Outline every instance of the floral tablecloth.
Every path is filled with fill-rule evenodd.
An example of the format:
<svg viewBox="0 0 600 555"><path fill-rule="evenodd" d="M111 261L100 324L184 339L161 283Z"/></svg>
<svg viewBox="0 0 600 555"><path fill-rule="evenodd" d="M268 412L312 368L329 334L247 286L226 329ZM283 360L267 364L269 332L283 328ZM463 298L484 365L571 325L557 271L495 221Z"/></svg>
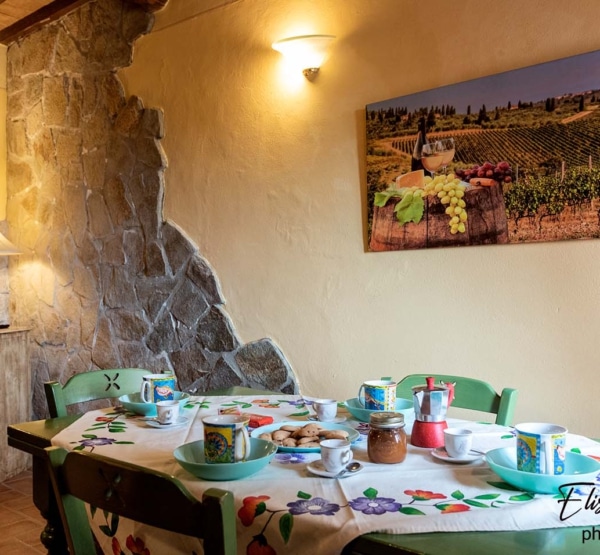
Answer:
<svg viewBox="0 0 600 555"><path fill-rule="evenodd" d="M107 409L89 412L54 438L52 443L68 449L91 451L175 475L198 498L208 487L217 487L234 492L237 518L238 553L252 555L295 554L306 553L335 554L356 536L369 532L410 533L440 531L524 530L528 529L600 525L600 518L594 510L581 510L567 519L561 519L559 496L534 494L517 490L502 481L482 459L466 465L451 464L434 458L429 450L410 446L406 461L395 465L380 465L369 462L366 449L367 424L357 422L341 409L338 414L349 417L345 424L358 430L360 436L353 446L354 458L365 466L361 472L339 480L315 476L308 471L307 465L320 457L318 453L278 453L267 468L246 479L228 482L207 482L194 477L177 464L172 451L180 445L203 438L202 417L218 413L219 408L238 407L244 412L269 415L276 421L305 420L314 413L310 401L298 396L273 395L269 396L211 397L193 397L182 414L189 419L187 425L171 429L153 429L142 418L120 409ZM107 553L157 555L164 553L198 553L202 549L194 539L161 537L134 523L123 524L107 515L92 511L90 517ZM473 448L484 451L498 447L515 445L513 429L492 424L459 421L474 432ZM566 447L600 459L600 444L581 436L569 434ZM577 491L582 507L593 491Z"/></svg>

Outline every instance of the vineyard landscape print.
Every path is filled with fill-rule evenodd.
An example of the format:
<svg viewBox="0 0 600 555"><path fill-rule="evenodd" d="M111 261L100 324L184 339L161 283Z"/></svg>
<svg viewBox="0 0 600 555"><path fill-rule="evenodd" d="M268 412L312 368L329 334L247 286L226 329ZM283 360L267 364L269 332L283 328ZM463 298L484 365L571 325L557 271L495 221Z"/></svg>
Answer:
<svg viewBox="0 0 600 555"><path fill-rule="evenodd" d="M452 246L517 243L600 238L600 50L585 54L367 105L366 110L367 156L367 190L369 251L383 251Z"/></svg>

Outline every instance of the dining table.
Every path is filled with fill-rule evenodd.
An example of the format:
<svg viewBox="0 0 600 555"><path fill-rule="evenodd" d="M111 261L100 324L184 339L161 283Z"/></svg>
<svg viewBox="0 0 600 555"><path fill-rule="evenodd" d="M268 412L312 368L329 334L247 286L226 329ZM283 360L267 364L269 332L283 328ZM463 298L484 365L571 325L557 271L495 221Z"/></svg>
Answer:
<svg viewBox="0 0 600 555"><path fill-rule="evenodd" d="M563 495L522 491L504 481L490 469L483 455L460 465L435 450L408 445L406 460L397 464L375 464L369 460L367 449L368 424L355 419L340 402L336 426L353 431L352 455L361 465L360 471L332 479L319 470L320 452L297 449L280 450L266 467L249 477L232 481L205 481L191 474L174 459L173 451L181 445L203 439L202 418L224 412L239 412L267 417L276 424L290 421L302 425L316 419L311 397L259 391L239 387L193 395L184 406L181 424L175 427L150 425L151 421L120 406L97 409L79 415L13 425L8 430L9 444L34 454L34 500L49 521L49 553L59 553L64 544L39 450L49 445L99 454L173 475L195 496L201 498L203 491L214 486L234 493L238 552L247 554L346 553L445 553L595 553L600 545L600 502L594 486L577 488L571 492L567 510ZM137 523L111 520L105 515L90 511L90 523L105 554L114 552L115 542L122 546L135 542L136 549L146 549L150 555L164 553L200 553L201 548L193 538L170 537ZM516 447L515 428L477 421L449 419L448 424L470 429L473 433L473 448L482 453L500 447ZM566 448L600 460L600 444L591 439L569 433ZM412 423L410 414L406 414L406 430L410 434Z"/></svg>

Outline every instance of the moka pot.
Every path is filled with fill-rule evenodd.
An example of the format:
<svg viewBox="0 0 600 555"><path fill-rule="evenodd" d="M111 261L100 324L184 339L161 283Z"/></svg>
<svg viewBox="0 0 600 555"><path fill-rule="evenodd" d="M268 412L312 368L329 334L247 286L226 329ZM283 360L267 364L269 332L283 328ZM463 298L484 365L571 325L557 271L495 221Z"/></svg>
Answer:
<svg viewBox="0 0 600 555"><path fill-rule="evenodd" d="M444 437L443 430L447 428L446 417L447 411L454 397L453 385L441 383L435 386L433 377L426 377L426 385L413 386L413 401L415 412L415 419L411 436L411 444L420 447L435 448L444 446Z"/></svg>

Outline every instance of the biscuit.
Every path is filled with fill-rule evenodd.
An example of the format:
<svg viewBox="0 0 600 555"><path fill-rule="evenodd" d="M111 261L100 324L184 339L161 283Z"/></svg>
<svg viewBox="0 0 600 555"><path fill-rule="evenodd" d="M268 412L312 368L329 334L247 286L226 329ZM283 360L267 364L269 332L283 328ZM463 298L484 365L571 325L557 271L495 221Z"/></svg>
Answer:
<svg viewBox="0 0 600 555"><path fill-rule="evenodd" d="M280 430L273 431L271 435L274 440L283 440L288 438L291 434L291 432L285 430L279 429Z"/></svg>

